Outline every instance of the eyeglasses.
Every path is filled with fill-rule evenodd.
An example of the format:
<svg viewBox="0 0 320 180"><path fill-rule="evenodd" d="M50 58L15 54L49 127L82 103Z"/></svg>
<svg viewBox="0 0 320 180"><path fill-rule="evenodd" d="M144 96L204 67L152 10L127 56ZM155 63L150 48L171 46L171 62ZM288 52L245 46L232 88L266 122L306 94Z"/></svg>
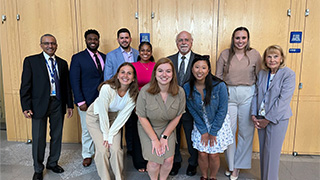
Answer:
<svg viewBox="0 0 320 180"><path fill-rule="evenodd" d="M41 44L45 45L46 46L51 45L53 46L58 45L54 42L42 42Z"/></svg>

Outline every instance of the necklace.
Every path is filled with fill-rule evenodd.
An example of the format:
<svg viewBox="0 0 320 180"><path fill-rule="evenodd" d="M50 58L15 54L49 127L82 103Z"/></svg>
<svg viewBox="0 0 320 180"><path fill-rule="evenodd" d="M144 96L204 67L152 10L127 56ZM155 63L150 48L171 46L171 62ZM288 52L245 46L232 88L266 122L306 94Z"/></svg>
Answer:
<svg viewBox="0 0 320 180"><path fill-rule="evenodd" d="M142 64L141 61L139 61L143 67L147 70L148 70L149 66L149 62L145 64L148 64L148 67L145 67L143 62Z"/></svg>

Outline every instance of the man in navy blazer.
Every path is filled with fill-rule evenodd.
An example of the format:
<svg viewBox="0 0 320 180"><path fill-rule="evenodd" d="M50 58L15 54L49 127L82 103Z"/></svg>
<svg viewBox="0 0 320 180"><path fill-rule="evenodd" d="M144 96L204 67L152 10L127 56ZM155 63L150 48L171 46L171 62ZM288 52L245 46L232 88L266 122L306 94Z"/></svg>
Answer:
<svg viewBox="0 0 320 180"><path fill-rule="evenodd" d="M97 30L90 29L86 31L84 36L87 48L84 50L72 56L72 59L70 69L70 79L73 92L74 96L74 101L78 108L78 112L80 117L82 130L82 151L83 163L82 163L84 167L90 166L92 161L92 157L94 154L94 146L93 141L87 129L86 120L86 111L93 101L97 98L99 94L98 87L103 81L103 72L106 55L98 51L100 35Z"/></svg>
<svg viewBox="0 0 320 180"><path fill-rule="evenodd" d="M119 44L118 48L108 53L107 52L106 59L104 75L104 80L108 80L112 78L115 75L118 68L122 63L127 62L134 63L132 62L137 62L137 59L139 54L138 50L135 49L130 46L132 40L130 31L126 28L122 28L118 30L117 35L117 40ZM127 147L127 151L130 153L132 150L132 139L133 139L132 135L131 128L133 124L132 123L131 116L125 125L126 129L125 134Z"/></svg>
<svg viewBox="0 0 320 180"><path fill-rule="evenodd" d="M49 117L50 127L50 149L49 156L47 161L46 168L51 170L56 173L61 173L65 170L57 164L60 157L61 149L63 123L67 108L68 118L72 117L73 111L73 105L71 89L69 79L68 65L66 61L55 55L56 50L58 45L54 36L50 34L44 34L40 40L40 45L43 50L43 52L39 54L26 57L23 64L23 68L20 91L20 97L23 113L26 118L32 118L32 151L34 170L33 180L42 180L44 167L43 163L45 154L47 127L47 120Z"/></svg>
<svg viewBox="0 0 320 180"><path fill-rule="evenodd" d="M179 52L175 54L168 57L173 63L177 74L178 84L182 87L187 81L188 83L191 73L191 65L194 58L196 54L191 50L193 42L193 39L190 33L186 31L181 31L176 37L176 44ZM188 166L186 174L189 176L194 176L196 173L196 169L198 165L198 154L197 150L193 148L191 138L191 134L193 127L193 118L186 107L186 113L183 114L179 123L176 128L177 138L177 144L175 148L174 163L170 175L174 175L178 174L178 172L181 166L182 158L180 152L181 129L181 125L183 126L187 142L188 150L190 157L188 160ZM179 76L180 69L184 72L182 77ZM184 61L184 69L181 68L181 62Z"/></svg>
<svg viewBox="0 0 320 180"><path fill-rule="evenodd" d="M116 49L108 53L107 52L106 59L104 75L104 80L106 80L110 79L115 75L118 68L122 63L127 62L137 62L137 59L139 54L138 50L135 49L130 46L132 40L130 32L127 28L122 28L118 30L117 35L117 40L120 46Z"/></svg>

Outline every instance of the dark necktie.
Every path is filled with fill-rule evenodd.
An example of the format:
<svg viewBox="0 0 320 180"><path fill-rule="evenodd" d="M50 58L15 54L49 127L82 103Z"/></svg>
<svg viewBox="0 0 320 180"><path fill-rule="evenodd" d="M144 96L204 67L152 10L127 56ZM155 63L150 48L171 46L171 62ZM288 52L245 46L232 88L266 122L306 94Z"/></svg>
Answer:
<svg viewBox="0 0 320 180"><path fill-rule="evenodd" d="M185 61L186 57L184 55L183 57L182 55L181 60L179 71L178 73L179 79L178 83L181 87L183 84L184 76L185 72L184 74L185 66Z"/></svg>
<svg viewBox="0 0 320 180"><path fill-rule="evenodd" d="M57 73L56 68L54 64L54 60L53 58L49 58L50 62L51 60L51 65L54 76L54 80L56 91L56 97L59 101L60 99L60 83Z"/></svg>
<svg viewBox="0 0 320 180"><path fill-rule="evenodd" d="M94 54L95 60L97 64L99 73L102 73L102 69L100 61L96 54Z"/></svg>

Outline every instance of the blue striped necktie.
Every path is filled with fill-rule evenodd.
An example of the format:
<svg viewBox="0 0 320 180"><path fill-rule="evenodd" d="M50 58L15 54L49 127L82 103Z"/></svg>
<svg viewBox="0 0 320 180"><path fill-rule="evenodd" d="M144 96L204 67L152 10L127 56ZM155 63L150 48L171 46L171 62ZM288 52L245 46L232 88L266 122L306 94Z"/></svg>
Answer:
<svg viewBox="0 0 320 180"><path fill-rule="evenodd" d="M50 62L51 60L51 65L53 72L54 76L54 80L56 91L56 97L59 101L61 97L60 94L60 81L57 74L56 68L54 64L54 60L53 58L49 58Z"/></svg>

